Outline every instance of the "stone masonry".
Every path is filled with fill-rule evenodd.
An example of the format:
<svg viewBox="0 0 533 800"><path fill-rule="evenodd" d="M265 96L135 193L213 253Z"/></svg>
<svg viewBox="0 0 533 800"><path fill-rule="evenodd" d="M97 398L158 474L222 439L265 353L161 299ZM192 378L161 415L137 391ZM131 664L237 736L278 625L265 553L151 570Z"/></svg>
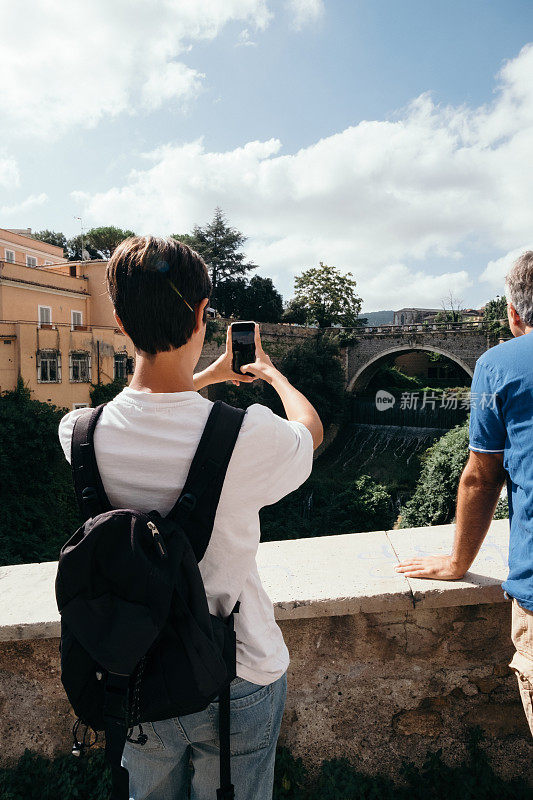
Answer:
<svg viewBox="0 0 533 800"><path fill-rule="evenodd" d="M402 334L395 333L387 334L364 333L358 336L356 344L345 349L345 367L348 390L353 391L364 387L383 362L386 356L414 350L422 350L441 353L459 365L472 377L477 358L491 346L485 332L481 328L477 331L469 330L406 331Z"/></svg>
<svg viewBox="0 0 533 800"><path fill-rule="evenodd" d="M453 535L453 526L342 535L261 544L257 561L263 583L272 600L291 654L288 697L280 741L315 770L325 758L346 757L365 773L384 774L397 778L403 761L422 765L427 753L441 748L446 762L452 765L462 760L470 727L479 726L485 734L483 746L496 772L507 778L523 774L533 787L533 746L520 703L516 679L507 666L513 651L510 639L510 604L505 602L500 584L506 573L508 521L495 521L471 571L460 582L411 581L393 570L399 559L425 552L448 552ZM50 757L70 750L74 717L62 689L59 670L59 621L54 594L55 562L0 568L0 764L12 764L28 748Z"/></svg>
<svg viewBox="0 0 533 800"><path fill-rule="evenodd" d="M420 331L412 330L413 326L402 329L394 326L389 333L385 325L378 329L364 328L357 332L354 341L340 350L346 378L346 386L350 392L363 388L388 355L420 350L441 353L460 365L471 377L478 357L493 344L482 327L472 328L468 326L447 330L443 327L436 330L429 328ZM318 329L284 324L261 323L262 342L274 362L278 361L291 347L310 339L316 339L319 334ZM210 342L206 343L198 368L203 369L224 352L226 320L219 320L220 331ZM340 333L340 329L328 329L328 333Z"/></svg>

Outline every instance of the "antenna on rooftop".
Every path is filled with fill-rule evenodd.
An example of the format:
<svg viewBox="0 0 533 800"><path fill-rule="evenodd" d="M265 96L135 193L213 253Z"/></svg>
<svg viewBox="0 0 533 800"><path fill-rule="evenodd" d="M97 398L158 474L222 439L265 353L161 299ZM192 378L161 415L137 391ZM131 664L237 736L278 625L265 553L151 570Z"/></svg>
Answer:
<svg viewBox="0 0 533 800"><path fill-rule="evenodd" d="M82 218L78 216L73 217L80 221L81 235L81 261L86 260L85 256L86 254L89 258L89 254L84 248L84 231Z"/></svg>

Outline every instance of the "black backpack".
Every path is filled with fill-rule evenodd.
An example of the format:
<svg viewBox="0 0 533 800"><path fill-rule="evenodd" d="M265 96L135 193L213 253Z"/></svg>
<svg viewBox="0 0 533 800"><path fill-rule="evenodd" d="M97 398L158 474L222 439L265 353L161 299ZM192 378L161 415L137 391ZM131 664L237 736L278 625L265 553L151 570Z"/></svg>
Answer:
<svg viewBox="0 0 533 800"><path fill-rule="evenodd" d="M198 565L208 546L224 479L245 412L217 401L213 406L180 496L169 514L164 518L155 510L145 514L132 509L112 509L99 474L92 441L95 428L105 403L76 420L73 432L71 461L76 495L84 523L61 548L55 587L58 607L61 614L61 680L78 719L73 728L75 755L84 751L88 729L105 732L105 753L112 772L112 800L129 800L129 776L121 761L126 739L145 744L142 722L152 722L201 711L219 697L220 787L217 791L217 800L230 800L235 796L230 773L230 683L236 675L236 646L232 615L238 612L238 602L227 620L211 615ZM77 739L80 723L86 727L81 744ZM132 736L138 725L138 739Z"/></svg>

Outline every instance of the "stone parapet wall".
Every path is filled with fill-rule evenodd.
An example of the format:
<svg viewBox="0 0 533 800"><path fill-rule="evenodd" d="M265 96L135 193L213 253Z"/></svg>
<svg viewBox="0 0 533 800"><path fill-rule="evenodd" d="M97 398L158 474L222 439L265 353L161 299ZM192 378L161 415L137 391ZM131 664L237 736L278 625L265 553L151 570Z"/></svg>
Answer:
<svg viewBox="0 0 533 800"><path fill-rule="evenodd" d="M435 330L414 331L395 328L390 331L384 326L378 329L362 329L352 332L353 339L340 349L348 391L357 390L365 387L372 375L385 361L387 357L417 350L440 353L451 359L471 376L478 358L494 343L488 340L486 331L481 327L475 329ZM317 338L321 333L319 329L285 324L260 323L262 338L266 350L275 363L296 344ZM220 330L210 342L206 342L199 364L199 369L203 369L224 352L225 330L231 320L218 321ZM341 329L327 329L326 334L341 334Z"/></svg>
<svg viewBox="0 0 533 800"><path fill-rule="evenodd" d="M522 711L515 678L507 666L513 651L510 639L510 604L504 600L500 585L506 571L508 522L495 521L471 572L460 582L411 581L393 570L399 559L419 553L448 551L453 533L452 526L356 534L261 544L257 561L263 582L272 599L291 654L288 695L281 740L313 770L324 758L347 757L366 772L397 776L403 760L422 764L428 750L442 749L445 762L452 764L463 760L469 727L478 725L485 734L484 746L495 769L501 776L526 775L533 787L533 745ZM60 685L58 644L59 624L54 595L55 562L0 568L0 710L1 764L13 763L27 747L48 756L70 751L70 731L74 718Z"/></svg>
<svg viewBox="0 0 533 800"><path fill-rule="evenodd" d="M282 739L294 754L316 768L324 758L348 758L364 772L398 777L402 762L414 761L420 767L427 752L441 749L447 764L458 764L465 759L468 730L478 725L484 733L484 746L497 773L507 778L526 773L533 786L533 748L514 677L507 666L513 650L509 639L510 605L500 603L435 609L372 613L282 622L282 629L292 657Z"/></svg>
<svg viewBox="0 0 533 800"><path fill-rule="evenodd" d="M318 329L295 325L270 323L260 323L261 338L264 347L274 362L278 361L287 352L296 345L311 339L317 339ZM227 326L234 320L222 319L217 320L219 330L211 340L205 343L198 366L198 370L202 370L222 354L225 348L225 333Z"/></svg>

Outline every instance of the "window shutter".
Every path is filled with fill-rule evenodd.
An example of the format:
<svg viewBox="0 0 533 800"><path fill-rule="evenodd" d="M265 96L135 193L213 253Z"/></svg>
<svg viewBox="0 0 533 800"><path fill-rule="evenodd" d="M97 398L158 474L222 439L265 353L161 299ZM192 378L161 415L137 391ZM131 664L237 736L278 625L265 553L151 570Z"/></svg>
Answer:
<svg viewBox="0 0 533 800"><path fill-rule="evenodd" d="M59 350L57 353L57 380L60 384L62 382L61 361L61 353Z"/></svg>
<svg viewBox="0 0 533 800"><path fill-rule="evenodd" d="M91 353L87 353L87 374L88 382L91 382L92 378L92 364Z"/></svg>

